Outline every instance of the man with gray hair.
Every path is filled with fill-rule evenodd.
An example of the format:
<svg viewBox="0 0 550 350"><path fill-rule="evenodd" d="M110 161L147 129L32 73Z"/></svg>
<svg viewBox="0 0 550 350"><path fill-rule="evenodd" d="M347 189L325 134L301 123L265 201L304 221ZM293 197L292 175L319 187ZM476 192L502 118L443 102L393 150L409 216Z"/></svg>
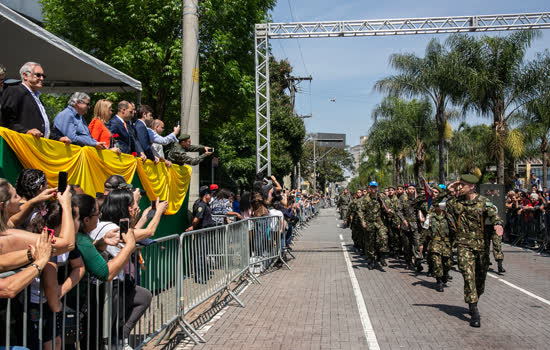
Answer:
<svg viewBox="0 0 550 350"><path fill-rule="evenodd" d="M40 64L35 62L27 62L19 70L22 81L20 85L11 87L3 92L2 98L0 102L2 119L1 118L0 125L21 133L31 134L36 137L50 138L50 123L45 109L39 98L40 94L40 90L46 77ZM56 137L51 137L63 142L70 143L69 139L65 137L60 138Z"/></svg>
<svg viewBox="0 0 550 350"><path fill-rule="evenodd" d="M68 106L55 117L54 122L54 133L60 136L68 137L72 143L82 146L92 146L101 149L106 149L107 147L104 142L98 142L92 137L86 122L83 117L89 110L90 97L86 93L80 92L75 92L70 98L68 102Z"/></svg>

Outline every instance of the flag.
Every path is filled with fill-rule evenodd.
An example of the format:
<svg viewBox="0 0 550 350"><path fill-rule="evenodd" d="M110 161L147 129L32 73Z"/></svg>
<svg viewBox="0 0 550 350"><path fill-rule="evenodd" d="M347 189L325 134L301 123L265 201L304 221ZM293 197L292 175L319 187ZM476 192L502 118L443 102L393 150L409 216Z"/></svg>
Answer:
<svg viewBox="0 0 550 350"><path fill-rule="evenodd" d="M422 180L425 193L426 197L427 204L428 210L431 206L431 203L434 196L433 192L431 188L423 177L421 177L421 181Z"/></svg>

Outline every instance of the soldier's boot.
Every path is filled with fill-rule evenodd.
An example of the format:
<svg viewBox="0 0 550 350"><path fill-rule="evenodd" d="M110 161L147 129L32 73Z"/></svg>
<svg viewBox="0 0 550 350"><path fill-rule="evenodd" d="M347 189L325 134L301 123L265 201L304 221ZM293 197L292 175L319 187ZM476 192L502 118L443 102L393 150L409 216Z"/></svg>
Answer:
<svg viewBox="0 0 550 350"><path fill-rule="evenodd" d="M380 265L384 267L386 267L387 266L386 259L387 258L386 253L380 253L379 260Z"/></svg>
<svg viewBox="0 0 550 350"><path fill-rule="evenodd" d="M417 274L418 273L422 272L424 268L423 268L421 260L417 260L415 265L416 269Z"/></svg>
<svg viewBox="0 0 550 350"><path fill-rule="evenodd" d="M369 260L369 261L367 266L369 270L373 270L375 267L374 259L373 259Z"/></svg>
<svg viewBox="0 0 550 350"><path fill-rule="evenodd" d="M434 276L433 271L429 268L427 273L427 277L432 277Z"/></svg>
<svg viewBox="0 0 550 350"><path fill-rule="evenodd" d="M436 286L436 291L440 292L444 292L444 285L442 279L438 277L439 278L436 278L437 283Z"/></svg>
<svg viewBox="0 0 550 350"><path fill-rule="evenodd" d="M444 287L448 287L449 276L448 275L444 275L441 279L442 282Z"/></svg>
<svg viewBox="0 0 550 350"><path fill-rule="evenodd" d="M497 260L498 266L498 273L503 273L507 271L503 268L502 262L503 264L503 260L502 259L498 259L500 260Z"/></svg>
<svg viewBox="0 0 550 350"><path fill-rule="evenodd" d="M448 281L450 281L454 278L447 272L447 275L445 276Z"/></svg>
<svg viewBox="0 0 550 350"><path fill-rule="evenodd" d="M479 311L477 306L477 302L473 303L470 303L469 306L471 318L470 322L470 326L473 327L479 328L480 326L480 316Z"/></svg>

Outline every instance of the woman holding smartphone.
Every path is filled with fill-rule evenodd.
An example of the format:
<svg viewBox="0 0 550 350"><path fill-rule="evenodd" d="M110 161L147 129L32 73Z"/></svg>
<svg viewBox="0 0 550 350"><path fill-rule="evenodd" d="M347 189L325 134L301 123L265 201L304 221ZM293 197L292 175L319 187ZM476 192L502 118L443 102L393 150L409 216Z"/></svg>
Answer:
<svg viewBox="0 0 550 350"><path fill-rule="evenodd" d="M94 300L103 300L105 296L105 284L101 282L110 281L116 279L130 260L131 255L135 248L135 239L133 230L129 229L127 233L119 233L118 227L110 230L101 238L95 241L88 235L98 226L98 218L100 214L98 205L95 198L85 194L75 196L73 201L79 209L80 219L80 226L76 241L92 284L87 301L88 307L88 317L84 317L84 322L90 322L88 337L89 341L83 340L80 345L85 349L89 347L94 348L99 340L105 339L102 337L103 303L99 303L99 311L96 304ZM118 254L107 261L103 257L98 249L105 249L106 246L119 244L121 241L124 242ZM112 302L116 304L118 298ZM99 288L95 287L99 284Z"/></svg>

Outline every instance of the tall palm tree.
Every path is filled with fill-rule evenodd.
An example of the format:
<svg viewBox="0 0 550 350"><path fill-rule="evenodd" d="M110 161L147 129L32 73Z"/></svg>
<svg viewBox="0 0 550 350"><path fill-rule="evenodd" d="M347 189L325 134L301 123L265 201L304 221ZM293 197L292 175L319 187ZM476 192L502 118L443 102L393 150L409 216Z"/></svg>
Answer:
<svg viewBox="0 0 550 350"><path fill-rule="evenodd" d="M497 179L500 184L504 184L505 152L506 146L512 144L508 138L508 122L511 116L526 103L536 84L537 77L529 74L525 74L524 65L525 54L534 39L540 35L540 31L519 31L506 36L484 36L479 38L467 35L454 35L448 38L448 43L452 49L460 55L461 65L468 68L464 78L467 88L464 106L464 110L473 109L480 113L493 119L491 144L495 147L497 163Z"/></svg>
<svg viewBox="0 0 550 350"><path fill-rule="evenodd" d="M376 143L380 138L379 146L384 147L386 150L391 152L394 163L394 183L397 183L397 175L399 172L399 155L407 148L413 149L415 160L414 168L416 180L420 178L425 160L427 143L432 136L435 129L434 122L432 116L432 110L430 102L426 99L420 101L415 99L407 101L391 96L386 98L373 110L373 116L375 120L369 139L373 138L372 143Z"/></svg>
<svg viewBox="0 0 550 350"><path fill-rule="evenodd" d="M445 182L444 154L445 146L445 132L448 116L447 110L451 102L461 100L464 90L464 86L459 79L463 74L464 68L460 63L460 57L456 52L447 50L437 39L432 39L427 45L424 59L410 53L400 54L393 54L390 58L390 65L400 73L382 79L375 83L375 89L395 95L408 97L421 96L429 99L433 104L435 112L435 118L438 134L438 148L439 178L440 184Z"/></svg>

